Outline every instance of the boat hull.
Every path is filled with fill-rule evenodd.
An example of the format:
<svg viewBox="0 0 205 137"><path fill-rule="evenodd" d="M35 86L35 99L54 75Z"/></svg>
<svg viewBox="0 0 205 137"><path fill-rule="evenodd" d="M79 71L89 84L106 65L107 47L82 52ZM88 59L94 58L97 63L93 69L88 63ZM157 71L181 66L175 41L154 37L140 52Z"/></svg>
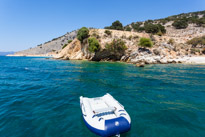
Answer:
<svg viewBox="0 0 205 137"><path fill-rule="evenodd" d="M83 119L88 129L92 132L98 135L103 137L107 137L121 134L122 133L129 131L131 127L131 120L128 113L126 111L122 105L109 94L106 94L105 96L99 97L94 98L80 97L80 105L82 112Z"/></svg>
<svg viewBox="0 0 205 137"><path fill-rule="evenodd" d="M107 137L121 134L129 131L131 127L131 123L130 125L129 122L123 117L119 117L114 119L106 120L105 121L105 130L100 130L94 127L93 127L90 125L89 124L84 118L83 116L83 119L88 129L92 132L102 137ZM119 125L117 126L116 127L116 122L119 122Z"/></svg>

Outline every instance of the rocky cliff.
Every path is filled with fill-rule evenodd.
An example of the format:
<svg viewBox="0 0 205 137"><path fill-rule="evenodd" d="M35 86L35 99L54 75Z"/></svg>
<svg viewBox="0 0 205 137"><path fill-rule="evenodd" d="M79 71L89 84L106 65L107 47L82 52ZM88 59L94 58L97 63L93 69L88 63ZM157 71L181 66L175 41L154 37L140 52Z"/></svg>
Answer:
<svg viewBox="0 0 205 137"><path fill-rule="evenodd" d="M183 58L188 56L192 56L191 50L192 46L185 43L190 39L205 34L205 27L197 28L203 33L197 33L191 30L196 29L191 25L184 31L190 32L182 35L180 36L173 35L168 31L174 31L174 28L168 28L167 34L162 36L155 35L151 35L146 33L130 32L126 31L110 30L112 32L110 36L105 33L105 29L90 29L90 37L96 37L99 42L101 46L101 52L93 53L89 52L88 48L89 46L86 38L82 44L77 38L65 48L53 57L60 59L74 59L79 60L83 59L92 60L111 60L109 53L102 52L106 44L111 42L114 39L120 39L124 41L127 47L127 49L125 53L119 60L126 62L138 64L145 63L145 64L162 63L178 63L183 62ZM151 48L143 48L139 46L139 41L141 37L151 38L155 45ZM170 39L172 39L174 43L169 43ZM189 33L194 32L192 34Z"/></svg>

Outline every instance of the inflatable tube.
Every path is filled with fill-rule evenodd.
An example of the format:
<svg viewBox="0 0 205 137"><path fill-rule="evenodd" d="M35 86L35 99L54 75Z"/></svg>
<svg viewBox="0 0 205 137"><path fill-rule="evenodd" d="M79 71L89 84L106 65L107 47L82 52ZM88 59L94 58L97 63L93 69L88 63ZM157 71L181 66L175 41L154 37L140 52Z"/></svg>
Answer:
<svg viewBox="0 0 205 137"><path fill-rule="evenodd" d="M80 97L80 104L84 121L88 129L94 133L100 136L105 137L117 135L129 131L131 127L131 120L128 114L125 110L124 107L109 94L107 94L102 97L94 98L88 98Z"/></svg>

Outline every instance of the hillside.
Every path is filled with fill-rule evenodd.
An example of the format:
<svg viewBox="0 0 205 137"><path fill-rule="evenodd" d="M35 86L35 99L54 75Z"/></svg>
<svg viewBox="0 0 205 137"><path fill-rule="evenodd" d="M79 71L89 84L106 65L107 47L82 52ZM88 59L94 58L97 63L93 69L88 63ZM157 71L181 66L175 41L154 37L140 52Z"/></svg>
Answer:
<svg viewBox="0 0 205 137"><path fill-rule="evenodd" d="M110 30L111 34L109 35L106 34L106 29L91 29L89 33L91 38L95 37L99 42L101 50L95 53L89 51L89 44L86 38L82 44L77 38L75 39L57 55L54 55L55 58L62 59L78 60L85 59L97 61L104 60L111 60L115 61L120 60L125 62L139 64L144 63L148 64L159 63L179 63L184 61L184 57L189 56L201 54L197 52L196 53L192 51L192 46L186 44L187 39L191 39L193 37L201 35L196 34L191 37L187 38L184 36L179 37L167 36L150 35L146 33L133 32L114 30ZM119 55L116 53L110 52L106 50L106 46L108 43L112 43L113 40L121 40L126 44L127 50L123 54ZM154 46L149 48L144 48L138 45L141 37L150 38L154 41ZM173 40L173 43L169 43L170 40ZM204 34L205 33L205 29L203 29Z"/></svg>
<svg viewBox="0 0 205 137"><path fill-rule="evenodd" d="M34 56L38 55L45 56L55 54L59 52L57 51L60 51L64 45L69 41L67 40L74 40L72 39L76 38L77 32L77 30L75 30L57 38L55 38L50 41L46 42L43 44L41 44L37 46L36 47L21 51L15 53L14 55L19 56ZM49 55L48 54L49 52Z"/></svg>
<svg viewBox="0 0 205 137"><path fill-rule="evenodd" d="M126 26L123 26L119 21L113 22L111 26L105 27L105 29L89 29L89 36L84 39L85 40L80 42L77 38L76 39L78 31L74 31L58 38L52 40L48 42L31 49L26 50L15 53L16 56L30 56L34 55L41 56L53 56L60 59L83 59L100 61L101 60L119 60L132 63L144 63L148 64L157 63L172 63L183 62L185 57L196 56L202 56L205 51L205 46L203 38L205 34L205 11L201 11L199 12L195 12L167 17L167 18L155 20L149 20L142 22L136 22ZM123 42L126 49L123 53L119 52L111 52L106 49L106 45L111 44L114 40L122 44ZM154 46L148 47L141 47L139 43L142 38L146 38L150 39ZM92 41L98 42L99 50L94 52L89 51L90 46L89 38L92 38ZM201 44L191 44L190 40L195 42L197 38L201 40ZM106 31L109 31L110 34L107 34Z"/></svg>

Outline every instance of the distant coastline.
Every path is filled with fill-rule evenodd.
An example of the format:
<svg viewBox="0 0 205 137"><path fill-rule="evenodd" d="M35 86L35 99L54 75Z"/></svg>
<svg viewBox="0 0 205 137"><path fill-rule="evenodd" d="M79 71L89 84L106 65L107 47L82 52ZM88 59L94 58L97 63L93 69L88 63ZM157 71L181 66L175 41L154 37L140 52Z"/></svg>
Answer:
<svg viewBox="0 0 205 137"><path fill-rule="evenodd" d="M5 56L14 54L16 52L10 51L8 52L0 52L0 56Z"/></svg>
<svg viewBox="0 0 205 137"><path fill-rule="evenodd" d="M47 54L43 55L44 54L40 55L23 55L13 54L9 54L5 56L10 57L54 57L51 55L45 55Z"/></svg>

